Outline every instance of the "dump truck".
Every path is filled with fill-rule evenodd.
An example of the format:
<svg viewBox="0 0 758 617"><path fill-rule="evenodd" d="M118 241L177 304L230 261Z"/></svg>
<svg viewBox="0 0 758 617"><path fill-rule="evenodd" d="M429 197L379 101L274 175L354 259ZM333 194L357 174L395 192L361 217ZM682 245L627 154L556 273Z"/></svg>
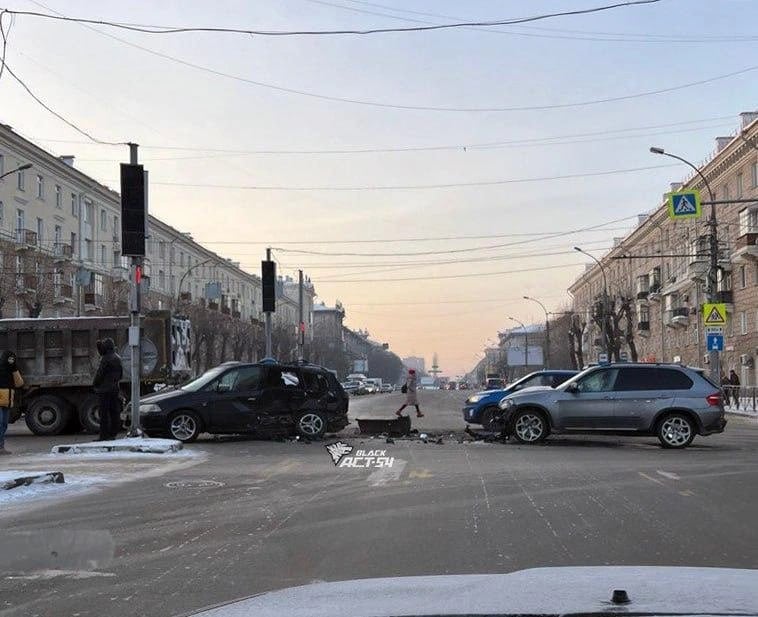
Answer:
<svg viewBox="0 0 758 617"><path fill-rule="evenodd" d="M23 417L30 430L37 435L54 435L82 430L96 433L99 429L98 400L92 389L92 381L99 362L96 341L106 337L112 338L123 361L124 373L121 388L123 398L128 400L130 392L130 349L128 343L129 316L84 317L0 319L0 348L15 351L18 365L25 383L11 412L10 422L17 421ZM190 363L191 353L189 320L172 316L170 311L151 311L142 318L142 353L140 391L148 394L161 386L182 382L191 376Z"/></svg>

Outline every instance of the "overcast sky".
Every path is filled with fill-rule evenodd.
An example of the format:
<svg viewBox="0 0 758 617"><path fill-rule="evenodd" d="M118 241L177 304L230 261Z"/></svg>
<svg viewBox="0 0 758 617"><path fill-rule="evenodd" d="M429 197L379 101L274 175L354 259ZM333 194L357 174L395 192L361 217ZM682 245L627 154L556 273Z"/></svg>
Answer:
<svg viewBox="0 0 758 617"><path fill-rule="evenodd" d="M509 316L528 322L544 319L538 306L520 298L532 294L557 311L570 301L565 291L586 261L570 249L577 243L599 255L633 223L630 217L658 206L669 182L683 178L687 169L647 152L654 143L699 162L711 153L715 136L734 132L739 112L758 108L758 70L661 94L578 107L498 112L410 110L384 106L475 108L542 107L617 97L669 88L749 68L756 63L758 1L663 0L653 4L535 22L528 26L333 37L255 37L233 34L151 35L17 16L10 34L7 63L49 105L100 140L139 142L141 159L150 171L151 212L255 273L269 242L285 274L303 266L324 302L344 301L349 326L365 328L400 355L439 355L442 368L450 376L470 369L487 340L514 324ZM516 17L610 4L609 0L520 1L342 0L99 2L6 0L7 8L143 24L240 27L267 30L386 27ZM111 186L118 186L118 162L129 156L125 147L94 145L42 109L6 73L0 82L0 120L56 154L76 154L76 166ZM345 244L336 241L442 237L503 236L475 239ZM329 154L248 152L333 150L406 149L400 152ZM365 105L296 94L278 88L382 104ZM505 244L495 249L431 255L407 255ZM380 256L294 254L293 249L332 253L374 253ZM520 181L482 186L406 188L497 181ZM568 235L564 232L606 224L604 228Z"/></svg>

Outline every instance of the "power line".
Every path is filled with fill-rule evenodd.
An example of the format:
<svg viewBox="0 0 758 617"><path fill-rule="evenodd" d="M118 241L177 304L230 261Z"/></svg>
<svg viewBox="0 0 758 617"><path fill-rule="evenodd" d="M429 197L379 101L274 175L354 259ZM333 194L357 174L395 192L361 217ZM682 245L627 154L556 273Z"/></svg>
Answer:
<svg viewBox="0 0 758 617"><path fill-rule="evenodd" d="M286 87L250 79L201 65L142 46L109 33L101 31L86 24L80 25L102 35L144 52L179 64L191 68L221 77L281 92L335 102L339 102L373 107L403 110L448 112L482 113L528 111L539 111L588 106L634 99L666 93L710 83L756 70L758 65L730 73L656 90L646 91L627 95L569 103L535 106L491 107L463 107L427 106L387 103L329 95ZM36 4L43 6L62 17L66 17L34 0L30 0Z"/></svg>
<svg viewBox="0 0 758 617"><path fill-rule="evenodd" d="M39 105L51 114L82 135L96 143L107 145L127 145L127 142L111 142L98 139L86 131L67 119L49 106L35 94L23 80L15 74L7 62L2 62L5 69Z"/></svg>
<svg viewBox="0 0 758 617"><path fill-rule="evenodd" d="M481 299L475 298L464 300L457 299L453 300L445 300L447 299L428 301L412 301L390 302L370 302L366 303L356 302L351 302L349 307L356 306L403 306L416 305L459 304L497 303L510 301L523 300L522 296L517 297ZM561 298L566 297L566 293L541 296L541 298Z"/></svg>
<svg viewBox="0 0 758 617"><path fill-rule="evenodd" d="M419 185L365 185L343 186L295 186L273 185L232 185L193 183L161 181L151 181L151 185L191 188L225 189L253 191L280 191L299 192L322 191L371 191L439 189L495 186L513 184L604 176L667 168L678 167L677 163L660 165L573 174L527 178L433 184Z"/></svg>
<svg viewBox="0 0 758 617"><path fill-rule="evenodd" d="M661 0L629 0L624 2L584 9L542 14L529 17L428 25L403 28L384 28L317 30L259 30L205 26L201 27L171 27L155 25L140 25L102 20L68 17L31 11L8 10L10 14L29 16L61 21L103 26L148 34L210 33L243 34L254 36L268 36L272 37L293 36L356 35L413 32L418 32L469 27L485 27L526 23L558 17L583 15L607 11L619 8L656 3Z"/></svg>
<svg viewBox="0 0 758 617"><path fill-rule="evenodd" d="M4 23L5 16L10 14L5 10L0 11L0 12L0 36L2 39L2 47L0 51L0 81L5 68L5 62L6 58L8 37L13 23L14 16L10 15L10 23L6 30Z"/></svg>

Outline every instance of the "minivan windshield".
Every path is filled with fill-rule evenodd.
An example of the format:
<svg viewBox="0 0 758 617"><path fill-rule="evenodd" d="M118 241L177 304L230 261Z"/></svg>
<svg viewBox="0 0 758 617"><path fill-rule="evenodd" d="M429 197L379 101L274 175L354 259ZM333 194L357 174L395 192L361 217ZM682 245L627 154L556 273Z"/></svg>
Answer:
<svg viewBox="0 0 758 617"><path fill-rule="evenodd" d="M218 366L207 371L195 379L188 382L180 387L181 390L191 392L195 392L201 389L224 372L227 367Z"/></svg>

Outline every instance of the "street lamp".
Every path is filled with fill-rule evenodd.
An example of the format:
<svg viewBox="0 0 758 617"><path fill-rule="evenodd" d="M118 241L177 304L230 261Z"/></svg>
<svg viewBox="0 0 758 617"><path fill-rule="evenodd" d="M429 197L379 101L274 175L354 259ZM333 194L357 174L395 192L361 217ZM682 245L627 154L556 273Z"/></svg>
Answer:
<svg viewBox="0 0 758 617"><path fill-rule="evenodd" d="M535 298L528 296L523 296L523 299L528 300L535 302L540 305L545 314L545 350L546 348L545 360L546 368L550 368L550 337L549 314L544 304L540 301Z"/></svg>
<svg viewBox="0 0 758 617"><path fill-rule="evenodd" d="M523 322L519 320L512 317L508 317L508 319L517 323L521 326L524 332L525 346L525 359L524 363L525 371L525 376L528 372L528 335L526 327Z"/></svg>
<svg viewBox="0 0 758 617"><path fill-rule="evenodd" d="M214 260L214 258L209 258L201 262L195 264L188 269L183 274L180 278L178 286L177 295L177 301L181 301L181 293L182 283L189 273L198 268Z"/></svg>
<svg viewBox="0 0 758 617"><path fill-rule="evenodd" d="M0 174L0 179L18 172L26 170L32 168L33 165L31 163L27 163L20 166L15 169L9 171L2 174Z"/></svg>
<svg viewBox="0 0 758 617"><path fill-rule="evenodd" d="M601 330L603 338L604 344L603 346L606 356L609 356L609 340L607 329L607 321L606 314L608 302L608 290L607 279L605 269L601 262L596 257L580 248L575 245L574 250L583 254L591 258L600 268L603 279L603 297L601 314L602 326Z"/></svg>
<svg viewBox="0 0 758 617"><path fill-rule="evenodd" d="M706 177L698 167L689 161L677 155L670 153L659 147L650 147L650 153L669 157L688 165L701 178L709 194L711 208L708 224L710 231L709 249L710 255L710 266L706 292L709 303L717 302L716 279L718 268L718 243L715 198L713 191ZM711 377L718 382L720 378L719 351L709 351L709 361Z"/></svg>

